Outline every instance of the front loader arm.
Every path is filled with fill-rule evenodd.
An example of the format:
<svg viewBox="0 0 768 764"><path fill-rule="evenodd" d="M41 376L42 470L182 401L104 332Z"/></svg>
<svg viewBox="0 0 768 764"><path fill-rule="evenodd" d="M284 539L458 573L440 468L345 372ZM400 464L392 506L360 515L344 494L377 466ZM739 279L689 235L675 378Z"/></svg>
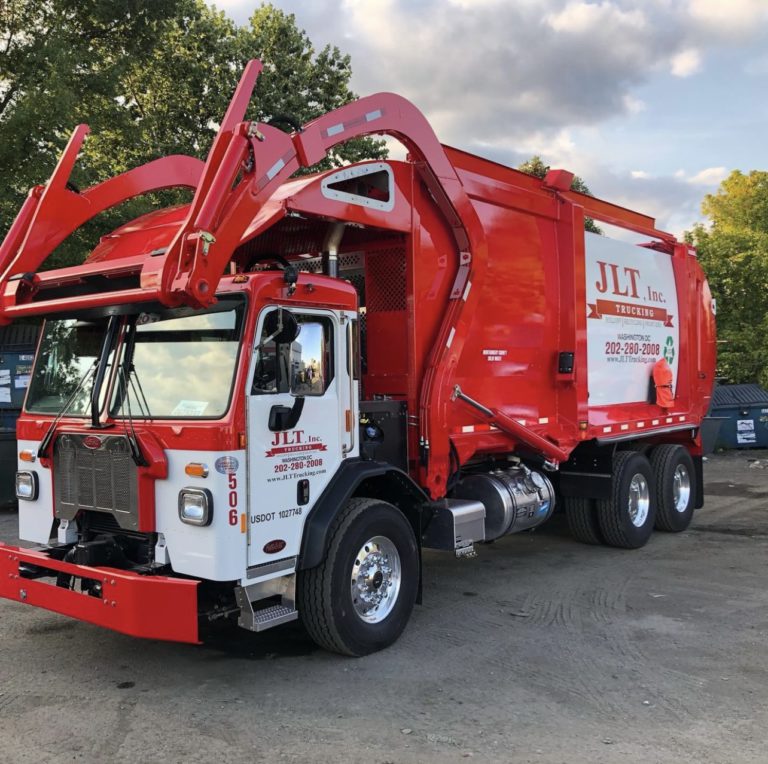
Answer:
<svg viewBox="0 0 768 764"><path fill-rule="evenodd" d="M203 167L201 160L186 156L174 155L155 160L96 185L80 193L69 185L69 179L78 153L89 130L87 125L79 125L74 131L51 177L45 186L36 186L30 191L0 248L0 324L7 324L13 317L13 308L35 291L35 273L59 244L85 223L99 214L131 198L153 191L177 187L196 187Z"/></svg>
<svg viewBox="0 0 768 764"><path fill-rule="evenodd" d="M177 236L171 251L162 261L172 264L181 259L181 241L192 225L198 210L211 195L211 186L234 133L245 114L262 63L252 60L246 68L218 132L205 163L189 156L168 156L138 167L79 193L69 183L72 170L89 129L84 123L76 127L48 182L31 190L0 248L0 323L7 323L22 311L16 309L35 292L34 275L57 246L83 224L105 210L131 198L153 191L176 187L190 187L196 190L187 220ZM160 300L171 304L170 289L156 295Z"/></svg>
<svg viewBox="0 0 768 764"><path fill-rule="evenodd" d="M201 308L214 302L217 286L248 226L268 199L296 170L316 164L335 146L361 136L384 133L398 138L408 149L421 176L453 234L456 248L456 273L450 295L451 304L441 325L422 385L420 412L420 438L426 471L425 480L434 497L443 495L448 475L449 453L448 414L453 378L479 299L487 261L487 244L482 224L455 170L426 118L408 100L388 92L359 99L312 121L292 136L265 124L243 121L262 63L252 60L246 67L204 165L187 157L169 157L133 170L79 194L67 188L68 178L88 127L78 126L47 186L34 188L0 250L0 322L21 315L46 312L53 302L29 304L35 292L35 272L57 244L94 214L142 192L186 184L197 189L186 217L166 251L145 257L140 270L140 288L75 298L82 307L155 299L168 306L183 304Z"/></svg>

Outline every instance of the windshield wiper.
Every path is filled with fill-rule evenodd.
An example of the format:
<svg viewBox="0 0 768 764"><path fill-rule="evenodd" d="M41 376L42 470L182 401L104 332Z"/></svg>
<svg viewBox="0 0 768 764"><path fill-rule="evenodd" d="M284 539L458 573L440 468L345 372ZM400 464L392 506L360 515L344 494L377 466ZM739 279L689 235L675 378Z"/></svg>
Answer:
<svg viewBox="0 0 768 764"><path fill-rule="evenodd" d="M133 362L136 334L135 320L129 324L129 333L125 340L123 360L121 364L119 381L120 411L123 416L125 434L128 441L133 461L138 466L149 466L141 450L134 426L130 400L130 391L133 387L139 407L142 413L146 405L146 416L150 416L148 406ZM144 403L143 407L133 383L134 376L139 387ZM129 415L125 416L125 406Z"/></svg>
<svg viewBox="0 0 768 764"><path fill-rule="evenodd" d="M135 364L131 363L128 372L128 378L135 395L142 414L148 419L152 420L152 417L145 394L144 393L138 373L136 369ZM136 384L134 386L134 379Z"/></svg>
<svg viewBox="0 0 768 764"><path fill-rule="evenodd" d="M86 371L77 384L63 407L52 422L40 443L37 454L38 458L45 457L48 448L54 435L56 426L66 414L81 391L89 378L94 372L100 361L96 360Z"/></svg>

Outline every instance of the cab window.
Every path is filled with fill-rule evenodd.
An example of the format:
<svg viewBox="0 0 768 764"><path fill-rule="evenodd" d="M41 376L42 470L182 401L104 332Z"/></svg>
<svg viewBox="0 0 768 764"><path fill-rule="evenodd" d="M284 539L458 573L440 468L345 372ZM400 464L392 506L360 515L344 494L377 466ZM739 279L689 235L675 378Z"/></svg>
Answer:
<svg viewBox="0 0 768 764"><path fill-rule="evenodd" d="M293 313L298 323L298 334L292 343L282 342L271 336L269 314L265 315L259 340L257 344L255 369L251 389L252 394L290 393L297 396L322 396L328 388L334 377L334 358L333 323L329 318L313 315Z"/></svg>

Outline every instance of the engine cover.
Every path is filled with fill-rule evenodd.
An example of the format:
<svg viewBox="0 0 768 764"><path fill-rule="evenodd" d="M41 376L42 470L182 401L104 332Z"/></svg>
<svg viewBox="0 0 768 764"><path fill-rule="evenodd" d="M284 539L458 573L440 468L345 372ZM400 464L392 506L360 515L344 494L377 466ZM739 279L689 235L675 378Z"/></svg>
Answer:
<svg viewBox="0 0 768 764"><path fill-rule="evenodd" d="M551 517L555 506L555 498L553 486L545 475L521 465L504 470L500 469L485 473L479 473L466 476L458 483L451 495L455 498L479 500L486 508L485 527L485 540L490 541L505 535L533 528L541 524Z"/></svg>

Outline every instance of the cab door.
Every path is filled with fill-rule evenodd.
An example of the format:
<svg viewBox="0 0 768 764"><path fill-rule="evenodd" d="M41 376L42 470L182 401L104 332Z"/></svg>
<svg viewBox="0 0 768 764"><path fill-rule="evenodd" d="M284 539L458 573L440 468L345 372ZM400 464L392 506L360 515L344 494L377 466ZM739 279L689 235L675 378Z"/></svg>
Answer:
<svg viewBox="0 0 768 764"><path fill-rule="evenodd" d="M306 516L343 460L356 451L354 436L357 420L357 395L354 387L350 323L350 316L337 311L270 307L264 309L259 317L247 396L249 497L248 542L248 566L255 566L298 555Z"/></svg>

